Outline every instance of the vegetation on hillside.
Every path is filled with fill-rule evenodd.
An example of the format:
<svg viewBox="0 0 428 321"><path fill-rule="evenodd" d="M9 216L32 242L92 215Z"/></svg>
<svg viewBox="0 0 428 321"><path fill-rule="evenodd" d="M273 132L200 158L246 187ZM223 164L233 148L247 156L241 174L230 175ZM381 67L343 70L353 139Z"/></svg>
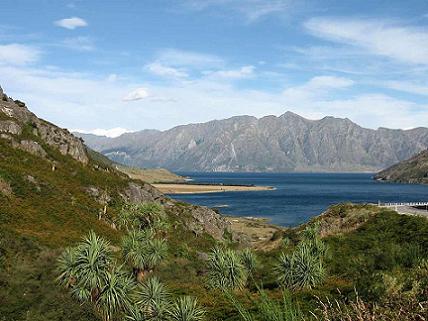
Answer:
<svg viewBox="0 0 428 321"><path fill-rule="evenodd" d="M392 181L407 183L417 183L428 184L428 150L426 150L409 159L396 164L380 172L376 175L376 179Z"/></svg>

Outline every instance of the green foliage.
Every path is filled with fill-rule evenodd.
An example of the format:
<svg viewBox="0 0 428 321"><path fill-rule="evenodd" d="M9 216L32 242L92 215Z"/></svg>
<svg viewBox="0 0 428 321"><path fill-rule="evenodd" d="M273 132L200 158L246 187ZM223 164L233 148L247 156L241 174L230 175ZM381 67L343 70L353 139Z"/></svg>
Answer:
<svg viewBox="0 0 428 321"><path fill-rule="evenodd" d="M233 250L219 247L215 247L210 254L208 265L209 272L208 279L210 285L214 288L218 288L222 290L236 289L240 289L244 287L247 281L248 273L242 262L239 254Z"/></svg>
<svg viewBox="0 0 428 321"><path fill-rule="evenodd" d="M254 252L247 248L240 252L240 257L242 264L247 271L247 272L249 275L253 273L255 270L258 264L257 259L254 253Z"/></svg>
<svg viewBox="0 0 428 321"><path fill-rule="evenodd" d="M157 229L164 220L166 214L163 206L157 203L153 202L144 202L146 203L134 204L125 204L117 215L114 221L119 228L127 231L139 229L153 228Z"/></svg>
<svg viewBox="0 0 428 321"><path fill-rule="evenodd" d="M270 298L265 290L259 288L259 297L256 299L251 299L251 306L256 308L252 311L247 310L231 293L227 294L228 298L236 309L243 321L253 321L257 320L270 321L299 321L304 320L303 314L297 305L293 301L289 292L285 291L282 292L282 299L280 301Z"/></svg>
<svg viewBox="0 0 428 321"><path fill-rule="evenodd" d="M204 320L205 312L202 308L200 308L198 304L197 299L189 296L184 296L180 298L171 306L169 314L171 321L199 321Z"/></svg>
<svg viewBox="0 0 428 321"><path fill-rule="evenodd" d="M122 238L122 247L124 260L130 264L133 268L138 270L149 271L155 268L158 263L163 259L164 259L167 253L167 243L163 240L154 238L154 234L151 230L141 231L132 230Z"/></svg>
<svg viewBox="0 0 428 321"><path fill-rule="evenodd" d="M408 279L403 283L410 284L421 280L411 272L424 260L428 258L428 221L422 217L400 215L392 211L384 210L373 217L355 231L346 235L330 237L328 241L331 254L326 261L329 272L353 283L362 297L372 301L378 301L386 297L385 274L400 279Z"/></svg>
<svg viewBox="0 0 428 321"><path fill-rule="evenodd" d="M163 320L167 318L167 314L169 310L170 304L170 295L163 284L155 277L151 277L138 287L136 294L136 300L135 305L138 309L147 319L154 320Z"/></svg>
<svg viewBox="0 0 428 321"><path fill-rule="evenodd" d="M104 279L104 283L100 290L99 296L95 304L97 308L104 320L111 320L118 315L123 315L123 312L127 310L132 304L131 298L131 294L135 288L135 284L132 278L119 268L114 266L111 271L107 271Z"/></svg>
<svg viewBox="0 0 428 321"><path fill-rule="evenodd" d="M303 241L301 241L293 252L288 254L282 253L275 268L277 275L278 283L291 289L310 289L320 284L324 281L326 274L324 262L327 252L327 245L322 241L318 235L319 228L317 224L312 226L308 226L302 233L303 237Z"/></svg>
<svg viewBox="0 0 428 321"><path fill-rule="evenodd" d="M83 302L91 302L104 320L110 320L116 315L121 313L131 305L130 295L135 286L134 281L113 263L112 255L109 242L98 236L92 231L74 248L68 248L59 257L58 262L59 282L69 288L74 297Z"/></svg>

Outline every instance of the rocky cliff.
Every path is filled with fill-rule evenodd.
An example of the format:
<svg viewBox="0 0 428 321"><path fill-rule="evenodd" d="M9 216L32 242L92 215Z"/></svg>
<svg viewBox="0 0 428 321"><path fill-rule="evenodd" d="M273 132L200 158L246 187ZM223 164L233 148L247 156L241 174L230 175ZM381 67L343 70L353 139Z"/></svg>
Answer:
<svg viewBox="0 0 428 321"><path fill-rule="evenodd" d="M45 157L47 155L42 146L37 142L22 138L32 134L38 137L46 144L59 150L62 155L69 155L76 160L84 164L88 163L88 158L85 147L81 140L67 131L37 117L27 109L26 104L18 100L14 100L6 95L1 89L0 92L0 132L1 138L10 140L14 146L34 154Z"/></svg>
<svg viewBox="0 0 428 321"><path fill-rule="evenodd" d="M264 171L269 172L292 171L377 171L409 157L415 153L428 147L428 128L420 128L405 130L395 130L383 128L376 130L362 128L348 119L326 117L320 120L309 120L288 111L279 117L267 116L259 119L248 116L241 116L219 121L181 126L166 131L146 130L134 133L128 133L116 138L99 137L92 135L81 135L88 145L116 161L130 165L144 167L160 166L177 171Z"/></svg>

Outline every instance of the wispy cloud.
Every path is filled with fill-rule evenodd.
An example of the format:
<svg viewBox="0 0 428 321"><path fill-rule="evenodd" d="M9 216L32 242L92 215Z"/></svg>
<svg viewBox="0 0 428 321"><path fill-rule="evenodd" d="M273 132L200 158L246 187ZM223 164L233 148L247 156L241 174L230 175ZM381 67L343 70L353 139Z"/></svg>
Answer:
<svg viewBox="0 0 428 321"><path fill-rule="evenodd" d="M422 84L413 82L397 81L389 81L384 85L388 88L409 93L421 95L428 96L428 83Z"/></svg>
<svg viewBox="0 0 428 321"><path fill-rule="evenodd" d="M269 15L290 11L293 1L291 0L185 0L184 4L188 7L194 10L205 10L209 8L214 8L226 10L230 12L232 10L244 16L248 22L253 22Z"/></svg>
<svg viewBox="0 0 428 321"><path fill-rule="evenodd" d="M162 63L158 62L154 62L147 65L146 64L146 69L148 70L152 73L158 76L170 78L187 78L188 76L187 72L186 72L181 68L176 68L164 65Z"/></svg>
<svg viewBox="0 0 428 321"><path fill-rule="evenodd" d="M62 41L63 46L70 49L80 51L91 51L95 50L95 46L91 38L82 36L78 36L80 37L67 38Z"/></svg>
<svg viewBox="0 0 428 321"><path fill-rule="evenodd" d="M72 132L76 132L84 134L91 134L99 136L104 136L112 138L118 137L125 133L131 132L130 130L119 127L115 127L117 128L105 129L99 129L101 128L87 130L85 129L73 129L69 130Z"/></svg>
<svg viewBox="0 0 428 321"><path fill-rule="evenodd" d="M150 96L147 88L142 87L131 91L124 97L123 96L123 101L135 101L144 99L149 97Z"/></svg>
<svg viewBox="0 0 428 321"><path fill-rule="evenodd" d="M197 52L175 49L163 49L159 54L156 60L164 65L170 66L181 67L186 66L196 68L202 68L219 67L224 65L224 60L216 55L208 54Z"/></svg>
<svg viewBox="0 0 428 321"><path fill-rule="evenodd" d="M424 28L412 26L407 26L397 22L377 20L356 19L342 18L313 18L305 23L305 26L310 33L317 37L338 43L342 43L365 50L375 55L387 57L403 63L428 65L428 31Z"/></svg>
<svg viewBox="0 0 428 321"><path fill-rule="evenodd" d="M215 77L229 79L239 79L250 78L254 76L255 67L251 65L247 65L249 66L244 66L238 69L220 70L212 72L205 72L206 75L210 77Z"/></svg>
<svg viewBox="0 0 428 321"><path fill-rule="evenodd" d="M41 54L40 50L31 46L19 44L12 44L0 45L0 64L24 65L27 64L32 63L38 60Z"/></svg>
<svg viewBox="0 0 428 321"><path fill-rule="evenodd" d="M69 18L65 18L60 20L58 20L53 23L57 26L71 30L73 30L80 27L84 27L88 26L88 24L84 19L77 17L73 17Z"/></svg>

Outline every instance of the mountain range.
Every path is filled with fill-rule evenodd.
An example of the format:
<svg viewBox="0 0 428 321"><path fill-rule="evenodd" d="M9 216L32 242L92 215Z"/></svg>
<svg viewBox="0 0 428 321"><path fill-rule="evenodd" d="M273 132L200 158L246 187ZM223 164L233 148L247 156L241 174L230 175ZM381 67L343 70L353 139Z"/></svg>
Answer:
<svg viewBox="0 0 428 321"><path fill-rule="evenodd" d="M268 116L261 118L249 116L240 116L203 123L178 126L165 131L147 130L124 134L115 138L76 133L83 138L87 145L117 162L140 167L162 167L175 171L270 172L311 171L377 171L409 158L428 147L428 128L418 128L407 130L380 128L376 130L364 128L347 119L328 117L318 120L309 120L291 112L287 112L280 116Z"/></svg>

